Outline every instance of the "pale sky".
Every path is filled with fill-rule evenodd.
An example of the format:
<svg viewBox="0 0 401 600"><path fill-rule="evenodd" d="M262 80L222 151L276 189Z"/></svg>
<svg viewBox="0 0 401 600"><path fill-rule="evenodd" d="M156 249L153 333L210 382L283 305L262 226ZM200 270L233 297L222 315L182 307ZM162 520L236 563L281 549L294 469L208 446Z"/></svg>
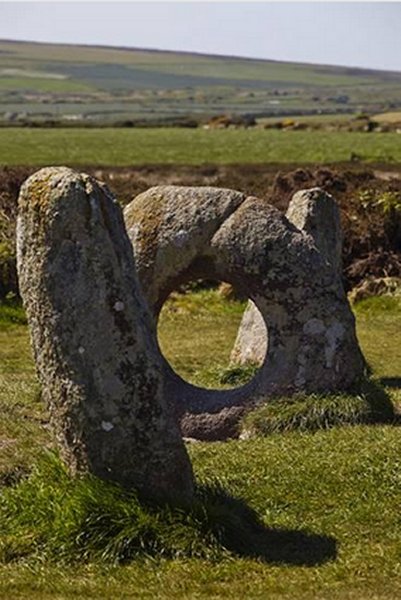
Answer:
<svg viewBox="0 0 401 600"><path fill-rule="evenodd" d="M110 45L173 50L182 50L227 55L384 69L401 71L401 2L245 2L219 1L209 2L185 0L180 2L159 1L135 2L76 2L35 2L4 2L0 0L0 39L10 39Z"/></svg>

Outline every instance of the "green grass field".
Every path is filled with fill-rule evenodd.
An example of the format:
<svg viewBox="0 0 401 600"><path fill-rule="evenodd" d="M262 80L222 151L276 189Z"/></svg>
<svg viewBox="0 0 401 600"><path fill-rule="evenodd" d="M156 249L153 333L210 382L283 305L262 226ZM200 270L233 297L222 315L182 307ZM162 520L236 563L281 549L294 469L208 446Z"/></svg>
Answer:
<svg viewBox="0 0 401 600"><path fill-rule="evenodd" d="M249 539L238 552L224 551L205 558L187 558L184 554L173 559L144 556L125 565L118 565L99 560L63 562L40 553L0 561L0 598L5 600L30 599L34 600L144 598L172 599L215 598L294 600L397 600L401 595L401 522L399 512L401 497L401 438L399 426L375 426L340 427L313 433L293 432L244 441L189 444L188 449L199 481L219 481L232 496L243 499L257 514L266 528L251 545ZM2 494L17 477L31 468L44 447L51 447L46 412L41 404L28 342L27 330L21 310L2 306L0 310L0 511ZM225 302L214 292L200 292L174 301L167 307L160 326L159 339L170 339L170 350L164 350L170 361L187 378L208 374L216 363L222 364L227 360L243 304ZM401 340L401 305L399 300L372 299L359 304L356 309L358 335L365 354L377 377L382 378L396 403L400 402L401 365L399 351ZM191 337L199 353L197 365L190 357L184 361L189 349L182 341ZM209 335L212 328L220 331L220 341L210 349ZM28 549L33 540L28 528L25 539L19 541ZM206 299L211 304L211 313L204 309ZM201 329L204 335L203 344L198 333ZM3 539L0 529L0 551Z"/></svg>
<svg viewBox="0 0 401 600"><path fill-rule="evenodd" d="M217 163L221 164L244 163L332 163L349 161L352 155L357 155L362 162L401 162L401 136L396 133L369 133L306 131L280 131L256 129L234 130L179 129L175 128L141 129L102 128L98 129L56 129L0 128L0 165L105 165L176 164L195 164Z"/></svg>

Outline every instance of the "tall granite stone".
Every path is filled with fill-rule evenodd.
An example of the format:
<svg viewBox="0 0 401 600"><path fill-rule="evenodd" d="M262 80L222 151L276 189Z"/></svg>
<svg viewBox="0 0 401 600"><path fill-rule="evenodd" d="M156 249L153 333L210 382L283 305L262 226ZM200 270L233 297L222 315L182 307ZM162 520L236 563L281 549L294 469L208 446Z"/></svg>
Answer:
<svg viewBox="0 0 401 600"><path fill-rule="evenodd" d="M146 305L140 293L131 246L126 234L120 207L105 187L88 176L61 167L42 169L27 180L21 189L17 230L17 246L20 289L27 315L35 360L45 400L50 410L51 423L63 458L72 472L87 472L137 490L143 495L157 500L189 501L193 492L193 478L191 466L177 425L166 399L161 361Z"/></svg>

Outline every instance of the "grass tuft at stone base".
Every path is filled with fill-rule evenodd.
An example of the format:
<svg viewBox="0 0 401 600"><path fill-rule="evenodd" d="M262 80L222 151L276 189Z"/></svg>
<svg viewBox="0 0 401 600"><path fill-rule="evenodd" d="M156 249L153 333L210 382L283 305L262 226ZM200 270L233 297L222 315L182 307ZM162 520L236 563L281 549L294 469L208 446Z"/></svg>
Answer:
<svg viewBox="0 0 401 600"><path fill-rule="evenodd" d="M331 428L336 426L384 423L392 423L395 419L394 407L388 394L380 384L373 379L364 379L356 385L354 389L347 393L319 394L310 394L300 393L288 398L278 397L270 400L249 413L244 418L241 425L241 438L247 438L297 430L302 431L312 431Z"/></svg>

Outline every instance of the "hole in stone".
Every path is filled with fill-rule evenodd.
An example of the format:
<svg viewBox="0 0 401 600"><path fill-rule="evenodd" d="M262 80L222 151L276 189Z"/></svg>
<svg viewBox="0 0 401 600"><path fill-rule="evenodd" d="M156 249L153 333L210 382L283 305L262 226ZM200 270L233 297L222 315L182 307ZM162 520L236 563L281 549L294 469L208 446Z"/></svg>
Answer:
<svg viewBox="0 0 401 600"><path fill-rule="evenodd" d="M183 285L169 295L163 306L158 319L158 341L162 354L175 372L188 383L207 389L231 389L241 387L253 379L264 360L267 349L267 331L262 317L256 308L260 336L257 342L259 359L255 360L254 353L245 351L243 337L240 355L235 361L231 358L244 312L248 304L248 298L241 296L229 283L206 280L196 280ZM262 331L262 342L260 335Z"/></svg>

